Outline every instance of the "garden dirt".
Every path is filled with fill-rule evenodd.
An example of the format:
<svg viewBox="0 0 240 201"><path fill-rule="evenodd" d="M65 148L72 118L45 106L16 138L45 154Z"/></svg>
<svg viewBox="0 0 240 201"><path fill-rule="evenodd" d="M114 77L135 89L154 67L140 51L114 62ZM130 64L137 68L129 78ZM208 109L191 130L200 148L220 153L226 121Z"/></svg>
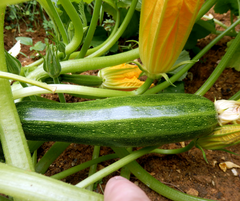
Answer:
<svg viewBox="0 0 240 201"><path fill-rule="evenodd" d="M164 184L181 192L197 196L203 198L222 201L236 201L240 200L240 179L239 173L235 176L230 168L225 172L218 167L221 162L230 161L240 166L240 145L236 145L227 149L239 155L235 155L221 151L212 151L206 150L206 156L209 163L206 163L200 150L195 147L184 153L173 155L147 154L137 160L140 165L154 177ZM195 93L206 80L213 71L224 54L227 43L232 39L229 37L224 37L205 55L190 70L185 81L185 93ZM48 169L45 175L50 176L72 167L90 160L92 155L93 147L88 145L75 144L71 144ZM217 81L204 96L213 101L216 99L227 99L240 90L240 73L231 68L226 68ZM44 29L40 28L33 32L26 32L26 27L24 23L19 34L16 30L5 30L5 49L10 49L15 43L15 37L20 36L27 36L32 38L34 43L40 41L44 42L46 35ZM168 199L154 192L135 178L135 176L131 175L131 181L143 189L152 201L167 201ZM62 180L68 183L75 184L88 177L88 168L66 178ZM121 171L117 171L102 179L96 187L95 191L100 193L104 190L105 185L109 178L115 175L119 175ZM201 49L207 45L215 36L211 35L203 39L199 40L197 46ZM20 55L18 59L22 62L23 66L28 64L37 59L37 55L33 54L36 58L31 58ZM54 142L47 142L38 151L39 160ZM181 148L183 144L177 143L162 146L161 148L168 149L172 149ZM98 170L99 170L119 159L115 159L98 164ZM102 147L99 155L105 155L113 152L109 147ZM229 18L228 14L224 15L215 15L218 19L226 24ZM34 53L29 50L29 46L23 46L21 51L28 56ZM84 101L85 100L66 95L68 102ZM49 96L52 99L57 99L56 95ZM89 74L93 74L97 71L90 71ZM235 170L240 173L240 169ZM190 142L185 142L186 145Z"/></svg>

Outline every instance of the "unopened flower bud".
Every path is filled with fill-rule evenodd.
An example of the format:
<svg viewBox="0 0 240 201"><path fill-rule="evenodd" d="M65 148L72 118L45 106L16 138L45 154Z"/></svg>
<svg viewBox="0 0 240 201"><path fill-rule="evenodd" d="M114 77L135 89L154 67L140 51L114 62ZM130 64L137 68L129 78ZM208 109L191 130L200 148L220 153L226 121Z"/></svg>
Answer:
<svg viewBox="0 0 240 201"><path fill-rule="evenodd" d="M46 55L44 59L43 67L45 71L49 74L49 76L53 78L57 78L60 75L61 71L61 67L59 59L57 55L57 52L54 46L48 44L47 47L46 51Z"/></svg>

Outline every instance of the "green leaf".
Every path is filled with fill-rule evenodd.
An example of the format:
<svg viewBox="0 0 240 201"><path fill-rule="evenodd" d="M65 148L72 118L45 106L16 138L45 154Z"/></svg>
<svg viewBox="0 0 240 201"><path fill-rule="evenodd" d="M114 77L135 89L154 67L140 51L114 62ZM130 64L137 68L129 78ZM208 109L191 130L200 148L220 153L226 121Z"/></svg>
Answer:
<svg viewBox="0 0 240 201"><path fill-rule="evenodd" d="M197 24L194 25L189 37L185 45L184 49L192 49L196 46L198 39L204 38L205 37L211 33L209 30L205 29L203 25L205 24L207 26L213 26L211 27L215 28L215 24L213 20L203 21L202 19L201 25Z"/></svg>
<svg viewBox="0 0 240 201"><path fill-rule="evenodd" d="M89 4L94 0L84 0L82 1L88 4ZM75 2L78 3L83 0L71 0L71 2Z"/></svg>
<svg viewBox="0 0 240 201"><path fill-rule="evenodd" d="M165 89L161 92L159 93L183 93L185 92L184 87L184 82L182 81L176 81L178 82L174 82L174 85L176 86L171 85Z"/></svg>
<svg viewBox="0 0 240 201"><path fill-rule="evenodd" d="M20 41L20 43L24 45L33 45L33 41L32 38L26 37L16 37L17 42L19 39Z"/></svg>
<svg viewBox="0 0 240 201"><path fill-rule="evenodd" d="M92 39L90 46L95 47L103 43L107 38L107 33L106 31L103 27L99 26L98 26L97 25L96 30Z"/></svg>
<svg viewBox="0 0 240 201"><path fill-rule="evenodd" d="M226 13L230 10L232 11L234 15L238 16L238 4L237 0L218 0L214 8L214 11L217 13L222 14Z"/></svg>
<svg viewBox="0 0 240 201"><path fill-rule="evenodd" d="M189 61L190 59L189 53L187 51L183 50L179 56L177 60L174 64L173 66L174 66L180 63L185 61ZM183 65L179 67L170 72L168 72L168 74L173 75L180 71L185 65ZM187 72L183 74L178 80L178 81L182 81L187 75Z"/></svg>
<svg viewBox="0 0 240 201"><path fill-rule="evenodd" d="M126 8L130 7L130 6L132 2L132 0L120 0L118 3L118 7ZM142 0L138 0L137 7L136 5L136 10L140 11L141 10Z"/></svg>
<svg viewBox="0 0 240 201"><path fill-rule="evenodd" d="M6 61L8 72L19 75L21 71L21 62L10 54L5 50L5 55Z"/></svg>
<svg viewBox="0 0 240 201"><path fill-rule="evenodd" d="M136 36L138 34L139 30L140 13L139 11L135 11L126 29L122 35L121 37L127 39L133 36ZM121 24L124 19L128 11L127 9L121 9L120 8Z"/></svg>
<svg viewBox="0 0 240 201"><path fill-rule="evenodd" d="M117 42L108 50L113 53L117 53L118 49L118 42Z"/></svg>
<svg viewBox="0 0 240 201"><path fill-rule="evenodd" d="M239 49L235 49L237 50L233 53L231 58L227 66L231 68L235 68L235 70L240 71L240 47L237 48ZM232 40L228 42L227 44L228 48L231 44L233 40Z"/></svg>
<svg viewBox="0 0 240 201"><path fill-rule="evenodd" d="M32 47L30 47L30 50L43 51L45 49L46 45L40 41L39 41Z"/></svg>

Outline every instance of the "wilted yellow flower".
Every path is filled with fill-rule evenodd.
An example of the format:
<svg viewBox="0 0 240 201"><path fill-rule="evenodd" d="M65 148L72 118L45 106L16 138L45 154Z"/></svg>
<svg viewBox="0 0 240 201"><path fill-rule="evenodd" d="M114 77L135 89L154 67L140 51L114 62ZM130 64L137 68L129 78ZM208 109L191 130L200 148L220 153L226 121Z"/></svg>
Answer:
<svg viewBox="0 0 240 201"><path fill-rule="evenodd" d="M162 73L166 73L172 70L173 65L177 59L181 52L187 40L195 21L198 11L205 0L142 0L142 6L140 22L139 41L139 45L140 57L144 65L142 70L147 74L147 76L153 79L158 78Z"/></svg>
<svg viewBox="0 0 240 201"><path fill-rule="evenodd" d="M98 72L98 76L102 78L103 82L101 86L103 88L114 89L127 91L131 91L136 89L140 87L144 82L139 80L138 78L142 72L138 67L139 66L128 64L120 64L120 65L109 67L103 69Z"/></svg>
<svg viewBox="0 0 240 201"><path fill-rule="evenodd" d="M214 102L216 109L218 113L218 120L220 125L222 125L230 123L240 123L240 103L239 101L227 100L218 100Z"/></svg>
<svg viewBox="0 0 240 201"><path fill-rule="evenodd" d="M225 147L232 146L236 144L240 143L240 125L226 125L216 129L212 134L202 137L199 138L197 142L197 146L198 145L204 149L209 149L213 150L220 149L224 149Z"/></svg>

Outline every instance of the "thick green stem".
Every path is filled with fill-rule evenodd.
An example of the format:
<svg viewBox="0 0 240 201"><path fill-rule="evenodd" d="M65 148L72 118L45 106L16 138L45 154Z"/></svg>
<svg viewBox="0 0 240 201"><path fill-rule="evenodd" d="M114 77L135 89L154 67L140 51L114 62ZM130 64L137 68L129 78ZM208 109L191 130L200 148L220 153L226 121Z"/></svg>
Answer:
<svg viewBox="0 0 240 201"><path fill-rule="evenodd" d="M222 58L218 65L213 72L209 77L207 80L195 94L198 95L204 95L211 87L216 81L226 67L235 52L240 45L240 32L231 44L224 56Z"/></svg>
<svg viewBox="0 0 240 201"><path fill-rule="evenodd" d="M89 58L93 57L100 56L110 49L118 40L122 35L127 27L134 13L136 5L137 5L138 0L132 0L132 2L127 14L123 22L116 33L115 34L109 41L107 44L106 44L101 48L92 54L88 56Z"/></svg>
<svg viewBox="0 0 240 201"><path fill-rule="evenodd" d="M152 176L145 170L135 161L132 162L126 165L132 173L142 182L150 188L156 192L174 201L204 201L209 199L204 199L188 195L173 189L163 184ZM116 148L114 147L112 148L118 156L122 158L126 158L127 156L131 155L126 149L122 148Z"/></svg>
<svg viewBox="0 0 240 201"><path fill-rule="evenodd" d="M97 76L90 75L86 75L72 74L73 75L67 74L62 74L60 77L61 81L64 82L68 82L80 85L89 86L100 86L103 82L102 78Z"/></svg>
<svg viewBox="0 0 240 201"><path fill-rule="evenodd" d="M240 19L238 19L227 29L219 35L214 39L205 47L192 59L193 61L195 60L197 61L208 51L222 38L231 31L234 27L240 23ZM194 65L194 63L191 63L187 64L177 73L170 78L170 80L173 84L176 81L186 72ZM145 94L154 94L159 92L168 87L170 84L170 83L166 81L160 84L155 87L152 88L145 92Z"/></svg>
<svg viewBox="0 0 240 201"><path fill-rule="evenodd" d="M0 110L0 132L1 140L5 158L7 163L17 167L25 170L34 171L34 168L32 162L30 153L28 148L27 143L21 124L14 102L12 95L11 88L8 80L0 78ZM7 71L6 63L4 53L4 21L5 7L0 7L0 63L1 63L0 67L0 71Z"/></svg>
<svg viewBox="0 0 240 201"><path fill-rule="evenodd" d="M12 167L12 166L0 163L0 185L1 193L9 195L23 200L40 201L49 201L47 200L56 201L103 201L103 195L83 189L78 188L72 185L41 175L34 172L30 172L22 170L18 168Z"/></svg>
<svg viewBox="0 0 240 201"><path fill-rule="evenodd" d="M55 88L51 87L50 87L45 83L40 82L32 80L32 79L25 78L25 77L10 73L6 72L4 72L0 71L0 78L4 78L12 80L19 81L23 83L27 83L31 85L35 85L36 86L41 87L50 91L53 92L55 91Z"/></svg>
<svg viewBox="0 0 240 201"><path fill-rule="evenodd" d="M154 149L158 147L159 146L154 146L152 147L146 147L141 149L137 151L132 152L132 153L116 162L101 170L77 184L76 186L81 188L85 188L91 184L95 183L96 182L106 176L117 170L131 162L144 155L148 153Z"/></svg>
<svg viewBox="0 0 240 201"><path fill-rule="evenodd" d="M148 77L146 81L145 81L143 85L136 90L134 91L136 95L140 95L147 91L150 87L154 80Z"/></svg>
<svg viewBox="0 0 240 201"><path fill-rule="evenodd" d="M63 22L62 22L60 17L56 9L51 0L46 0L49 7L49 10L47 10L48 14L50 14L51 19L54 23L56 28L59 32L61 36L64 43L67 44L68 44L68 38L67 33L64 27ZM39 0L42 2L45 0Z"/></svg>
<svg viewBox="0 0 240 201"><path fill-rule="evenodd" d="M52 176L51 177L55 179L58 179L59 180L71 175L80 171L87 168L92 165L95 164L100 163L104 161L109 160L116 158L117 158L117 154L111 154L103 156L102 156L98 158L91 160L76 166L63 171L64 172L61 172Z"/></svg>
<svg viewBox="0 0 240 201"><path fill-rule="evenodd" d="M237 0L238 6L238 16L240 16L240 0Z"/></svg>
<svg viewBox="0 0 240 201"><path fill-rule="evenodd" d="M239 91L231 97L230 96L229 100L236 100L240 99L240 91Z"/></svg>
<svg viewBox="0 0 240 201"><path fill-rule="evenodd" d="M3 0L1 1L0 2L0 7L6 6L12 4L17 4L28 1L29 0L6 0L8 1Z"/></svg>
<svg viewBox="0 0 240 201"><path fill-rule="evenodd" d="M79 55L75 58L77 59L78 58L83 58L85 55L88 49L94 34L97 24L99 16L101 6L102 2L102 0L96 0L94 6L94 10L93 15L91 21L90 28L89 26L88 32L83 45L80 52L79 51Z"/></svg>
<svg viewBox="0 0 240 201"><path fill-rule="evenodd" d="M31 96L29 97L31 101L37 101L37 97L35 96ZM26 83L22 82L20 82L20 83L23 88L28 87L28 85Z"/></svg>
<svg viewBox="0 0 240 201"><path fill-rule="evenodd" d="M72 60L65 61L61 62L61 74L68 73L83 72L89 70L94 70L111 66L113 66L128 62L133 60L137 58L139 58L139 48L132 50L114 55L95 58L88 58ZM40 66L37 68L28 75L27 78L35 80L42 80L40 79L45 78L49 77L48 73L47 73L43 70L42 66Z"/></svg>
<svg viewBox="0 0 240 201"><path fill-rule="evenodd" d="M120 96L126 96L133 95L136 93L133 91L129 92L125 91L112 90L108 89L97 88L82 86L73 85L65 84L55 85L57 84L49 86L53 86L57 88L56 93L61 93L76 94L80 96L82 95L83 96L90 99L102 98ZM13 91L13 98L16 99L39 94L43 94L52 93L44 89L42 89L38 87L26 87L28 88L24 88L16 90Z"/></svg>
<svg viewBox="0 0 240 201"><path fill-rule="evenodd" d="M69 16L72 21L74 25L74 36L70 43L66 46L65 52L67 55L70 54L77 49L81 42L83 37L83 29L82 22L77 12L70 1L68 0L59 0L65 10Z"/></svg>

